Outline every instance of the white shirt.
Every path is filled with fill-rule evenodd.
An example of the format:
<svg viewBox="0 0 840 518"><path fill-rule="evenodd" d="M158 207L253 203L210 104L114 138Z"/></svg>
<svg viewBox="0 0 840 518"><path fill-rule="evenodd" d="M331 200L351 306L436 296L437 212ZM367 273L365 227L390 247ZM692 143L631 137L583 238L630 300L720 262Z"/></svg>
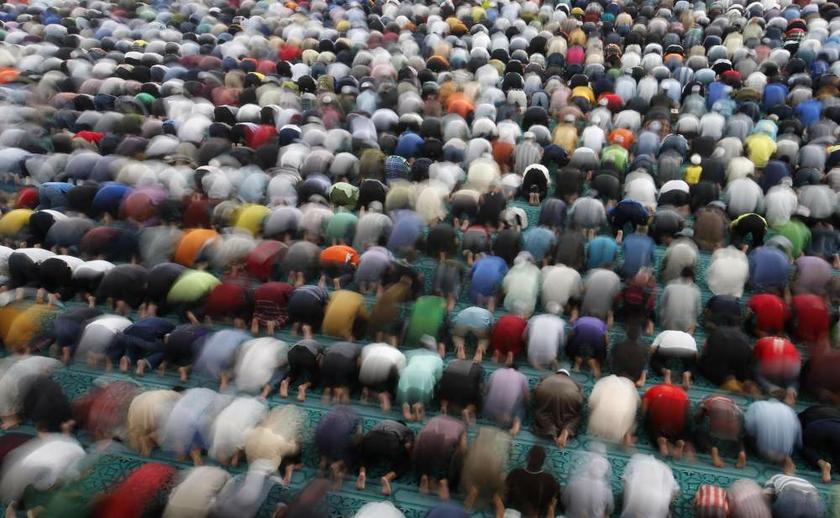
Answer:
<svg viewBox="0 0 840 518"><path fill-rule="evenodd" d="M669 508L672 500L678 494L680 489L669 466L651 455L635 454L626 467L623 477L624 483L624 500L621 518L665 518L669 513Z"/></svg>
<svg viewBox="0 0 840 518"><path fill-rule="evenodd" d="M562 308L568 303L569 299L578 299L581 297L583 285L580 273L576 270L565 265L559 264L557 265L547 266L542 269L542 304L544 308L551 301L558 303Z"/></svg>
<svg viewBox="0 0 840 518"><path fill-rule="evenodd" d="M62 480L70 480L78 476L77 463L84 459L86 455L85 451L75 439L62 434L49 434L41 437L37 437L12 451L4 461L4 475L0 484L0 495L4 501L17 500L22 496L27 487L31 485L37 490L46 491Z"/></svg>
<svg viewBox="0 0 840 518"><path fill-rule="evenodd" d="M640 402L640 398L633 382L626 378L610 375L600 379L594 386L589 398L588 403L590 410L587 433L611 441L618 442L622 440L625 435L631 431L635 423L636 413Z"/></svg>
<svg viewBox="0 0 840 518"><path fill-rule="evenodd" d="M124 317L115 315L106 315L97 318L86 325L82 333L76 353L76 358L82 361L87 360L87 353L104 353L118 333L122 332L126 328L132 324L132 321Z"/></svg>
<svg viewBox="0 0 840 518"><path fill-rule="evenodd" d="M789 221L791 216L798 206L798 197L795 191L789 185L781 184L770 188L765 196L765 216L768 226L774 226L783 224Z"/></svg>
<svg viewBox="0 0 840 518"><path fill-rule="evenodd" d="M271 337L262 337L253 339L243 343L238 351L235 369L235 377L237 389L244 392L257 393L265 384L269 382L272 376L277 369L286 365L287 361L288 343Z"/></svg>
<svg viewBox="0 0 840 518"><path fill-rule="evenodd" d="M655 339L652 344L652 348L657 348L662 352L671 356L688 356L697 353L697 346L694 337L686 332L674 330L667 330L660 333Z"/></svg>
<svg viewBox="0 0 840 518"><path fill-rule="evenodd" d="M392 368L396 367L399 373L406 367L406 359L404 354L397 348L385 343L372 343L363 347L361 351L361 366L359 372L359 380L364 384L375 384L385 380L390 373Z"/></svg>
<svg viewBox="0 0 840 518"><path fill-rule="evenodd" d="M740 298L743 293L745 284L749 277L749 263L746 254L735 248L731 246L714 251L711 261L706 273L706 282L709 289L714 295L730 295Z"/></svg>
<svg viewBox="0 0 840 518"><path fill-rule="evenodd" d="M213 424L213 439L208 454L211 458L221 461L228 461L237 449L243 449L245 445L245 439L248 431L255 427L267 414L267 406L265 402L253 397L237 397L219 413Z"/></svg>
<svg viewBox="0 0 840 518"><path fill-rule="evenodd" d="M528 359L532 366L548 367L550 363L558 358L560 349L565 342L565 323L563 319L555 315L549 314L543 314L532 317L528 322L526 333L528 338L527 349Z"/></svg>
<svg viewBox="0 0 840 518"><path fill-rule="evenodd" d="M606 136L604 130L597 126L589 126L584 129L581 135L581 139L580 146L592 149L595 153L600 153L606 139Z"/></svg>

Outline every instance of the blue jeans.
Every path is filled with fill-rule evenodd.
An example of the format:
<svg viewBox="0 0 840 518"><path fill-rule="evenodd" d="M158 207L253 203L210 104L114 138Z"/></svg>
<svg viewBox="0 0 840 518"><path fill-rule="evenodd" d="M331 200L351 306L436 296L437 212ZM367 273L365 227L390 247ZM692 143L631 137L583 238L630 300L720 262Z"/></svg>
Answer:
<svg viewBox="0 0 840 518"><path fill-rule="evenodd" d="M116 336L106 352L107 357L113 362L119 361L121 357L126 356L132 364L136 363L141 357L145 358L151 356L159 356L154 366L150 360L149 363L153 368L160 364L163 355L164 345L162 341L151 341L123 334Z"/></svg>

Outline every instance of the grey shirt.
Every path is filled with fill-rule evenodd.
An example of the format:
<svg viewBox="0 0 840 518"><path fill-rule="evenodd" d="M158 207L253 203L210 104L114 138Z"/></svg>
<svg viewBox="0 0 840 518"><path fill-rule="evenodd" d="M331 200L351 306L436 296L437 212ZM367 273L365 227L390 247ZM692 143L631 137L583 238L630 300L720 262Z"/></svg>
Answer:
<svg viewBox="0 0 840 518"><path fill-rule="evenodd" d="M387 215L375 212L369 212L360 218L357 224L353 245L357 250L364 250L368 247L377 245L381 238L387 239L393 227L393 222Z"/></svg>
<svg viewBox="0 0 840 518"><path fill-rule="evenodd" d="M574 202L569 212L568 218L572 223L574 227L583 229L598 228L604 224L606 220L606 212L603 204L600 200L588 197L581 197Z"/></svg>
<svg viewBox="0 0 840 518"><path fill-rule="evenodd" d="M593 316L605 320L607 315L612 308L614 300L621 288L621 281L618 275L614 272L610 270L597 268L593 270L589 273L584 281L584 293L581 308L581 314L584 316Z"/></svg>
<svg viewBox="0 0 840 518"><path fill-rule="evenodd" d="M662 324L665 329L687 331L690 327L695 326L701 310L701 294L697 286L692 282L688 282L678 279L668 284L663 293L661 301L661 316Z"/></svg>
<svg viewBox="0 0 840 518"><path fill-rule="evenodd" d="M667 283L679 277L682 270L687 267L694 268L697 263L698 255L698 250L696 245L690 238L680 238L672 242L667 248L661 269L662 280Z"/></svg>

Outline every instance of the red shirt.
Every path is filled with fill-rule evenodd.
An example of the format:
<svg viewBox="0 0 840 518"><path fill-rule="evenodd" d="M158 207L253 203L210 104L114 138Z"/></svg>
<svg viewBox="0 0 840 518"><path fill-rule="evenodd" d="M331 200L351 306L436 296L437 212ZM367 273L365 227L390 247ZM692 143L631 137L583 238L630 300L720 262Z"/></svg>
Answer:
<svg viewBox="0 0 840 518"><path fill-rule="evenodd" d="M141 466L134 471L97 504L95 515L99 518L140 518L158 494L167 492L177 472L174 466L156 463L149 463Z"/></svg>
<svg viewBox="0 0 840 518"><path fill-rule="evenodd" d="M801 294L793 297L792 304L793 313L795 317L796 327L794 337L800 340L810 342L816 342L824 338L828 335L830 326L830 313L829 308L824 298L813 294Z"/></svg>
<svg viewBox="0 0 840 518"><path fill-rule="evenodd" d="M525 347L525 342L523 336L525 330L527 326L527 320L517 315L504 315L497 320L492 332L491 345L491 349L505 355L509 352L513 352L514 356L521 354Z"/></svg>
<svg viewBox="0 0 840 518"><path fill-rule="evenodd" d="M206 315L217 318L221 317L236 316L241 313L248 303L246 290L241 285L230 283L223 283L214 287L207 298L204 307L204 311Z"/></svg>
<svg viewBox="0 0 840 518"><path fill-rule="evenodd" d="M685 391L678 385L660 384L652 387L646 391L643 397L643 402L647 409L647 421L650 427L660 435L670 438L678 438L684 430L689 406L689 400Z"/></svg>
<svg viewBox="0 0 840 518"><path fill-rule="evenodd" d="M790 311L785 302L782 298L776 295L764 293L752 296L749 301L747 307L754 313L756 329L766 333L777 333L784 330L786 323L790 317Z"/></svg>
<svg viewBox="0 0 840 518"><path fill-rule="evenodd" d="M763 338L757 341L754 347L754 355L761 365L767 362L780 361L800 362L801 358L799 352L793 343L783 338L771 336Z"/></svg>

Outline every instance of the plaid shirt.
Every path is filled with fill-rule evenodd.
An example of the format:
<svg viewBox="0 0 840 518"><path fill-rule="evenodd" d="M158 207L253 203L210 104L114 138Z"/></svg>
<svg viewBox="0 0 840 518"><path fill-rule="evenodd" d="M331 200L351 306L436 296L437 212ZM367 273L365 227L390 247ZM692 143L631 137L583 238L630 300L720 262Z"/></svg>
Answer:
<svg viewBox="0 0 840 518"><path fill-rule="evenodd" d="M389 183L398 180L408 180L410 177L410 168L406 159L397 155L391 155L386 158L384 164L384 169L386 181Z"/></svg>

